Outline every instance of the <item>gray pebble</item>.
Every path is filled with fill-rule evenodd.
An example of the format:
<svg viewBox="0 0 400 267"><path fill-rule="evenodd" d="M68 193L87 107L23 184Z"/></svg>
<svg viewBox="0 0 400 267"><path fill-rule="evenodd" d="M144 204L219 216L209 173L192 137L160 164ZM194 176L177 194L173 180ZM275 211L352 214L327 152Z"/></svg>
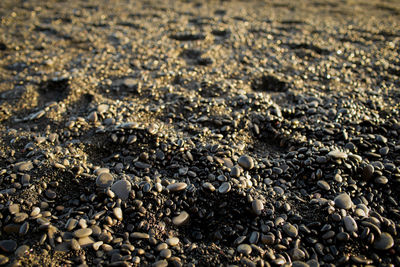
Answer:
<svg viewBox="0 0 400 267"><path fill-rule="evenodd" d="M176 192L184 190L187 186L187 184L183 182L179 182L177 183L169 184L167 187L167 189L171 192Z"/></svg>
<svg viewBox="0 0 400 267"><path fill-rule="evenodd" d="M296 227L293 225L289 223L285 223L287 224L284 224L283 228L282 228L285 233L289 236L293 238L297 236L298 235L298 231Z"/></svg>
<svg viewBox="0 0 400 267"><path fill-rule="evenodd" d="M111 186L114 180L113 176L109 173L106 172L99 174L96 180L96 185L101 188L105 188Z"/></svg>
<svg viewBox="0 0 400 267"><path fill-rule="evenodd" d="M237 248L237 252L243 254L247 256L252 252L252 249L250 245L246 244L240 244Z"/></svg>
<svg viewBox="0 0 400 267"><path fill-rule="evenodd" d="M254 162L253 158L247 155L242 155L238 160L238 164L245 169L251 170L250 169L254 168Z"/></svg>
<svg viewBox="0 0 400 267"><path fill-rule="evenodd" d="M119 198L123 200L127 200L131 191L131 184L129 181L125 180L120 180L116 182L111 186L111 189L118 197Z"/></svg>
<svg viewBox="0 0 400 267"><path fill-rule="evenodd" d="M189 215L186 211L182 211L180 214L180 215L177 216L172 219L173 224L177 226L180 226L186 223L189 219Z"/></svg>
<svg viewBox="0 0 400 267"><path fill-rule="evenodd" d="M259 216L262 212L264 208L264 206L261 200L257 199L252 202L252 209L255 214Z"/></svg>
<svg viewBox="0 0 400 267"><path fill-rule="evenodd" d="M350 216L345 216L343 219L344 225L347 232L352 233L357 231L358 229L358 227L356 221Z"/></svg>
<svg viewBox="0 0 400 267"><path fill-rule="evenodd" d="M323 180L319 180L317 183L318 187L324 190L329 191L331 187L330 186L327 182Z"/></svg>
<svg viewBox="0 0 400 267"><path fill-rule="evenodd" d="M14 252L17 247L17 243L13 240L1 240L0 243L0 250L5 251L3 252L9 253Z"/></svg>
<svg viewBox="0 0 400 267"><path fill-rule="evenodd" d="M376 239L375 240L373 244L374 248L380 250L387 250L393 247L394 245L394 240L392 236L388 233L386 232L382 232L382 234Z"/></svg>
<svg viewBox="0 0 400 267"><path fill-rule="evenodd" d="M350 197L347 193L342 193L335 197L334 202L336 207L340 208L341 209L345 209L347 210L351 208L352 206L352 201Z"/></svg>

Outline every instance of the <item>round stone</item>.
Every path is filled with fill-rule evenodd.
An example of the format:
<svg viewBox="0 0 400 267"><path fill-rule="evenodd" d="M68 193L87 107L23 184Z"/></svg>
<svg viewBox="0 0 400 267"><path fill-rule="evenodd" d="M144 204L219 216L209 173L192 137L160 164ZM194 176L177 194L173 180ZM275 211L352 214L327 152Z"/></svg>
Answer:
<svg viewBox="0 0 400 267"><path fill-rule="evenodd" d="M5 252L8 253L14 252L15 251L17 247L17 243L13 240L4 240L0 241L0 249Z"/></svg>
<svg viewBox="0 0 400 267"><path fill-rule="evenodd" d="M258 216L261 215L262 212L264 208L264 206L261 200L257 199L252 202L252 209L254 213Z"/></svg>
<svg viewBox="0 0 400 267"><path fill-rule="evenodd" d="M79 229L75 231L74 232L74 236L78 238L80 238L87 237L91 235L93 231L91 228L82 228L84 229Z"/></svg>
<svg viewBox="0 0 400 267"><path fill-rule="evenodd" d="M150 238L149 234L141 232L133 232L130 236L131 238L136 239L148 239Z"/></svg>
<svg viewBox="0 0 400 267"><path fill-rule="evenodd" d="M99 174L96 180L96 185L101 188L105 188L111 186L114 180L113 176L109 173L106 172Z"/></svg>
<svg viewBox="0 0 400 267"><path fill-rule="evenodd" d="M167 267L168 265L168 261L164 260L160 260L155 262L152 264L152 267Z"/></svg>
<svg viewBox="0 0 400 267"><path fill-rule="evenodd" d="M177 216L172 219L173 224L177 226L180 226L186 223L189 219L189 215L186 211L182 211L180 214L180 215Z"/></svg>
<svg viewBox="0 0 400 267"><path fill-rule="evenodd" d="M175 246L179 244L179 238L175 237L170 237L172 238L168 238L166 241L166 243L170 246Z"/></svg>
<svg viewBox="0 0 400 267"><path fill-rule="evenodd" d="M76 251L81 249L81 247L78 241L74 238L72 240L71 238L71 242L70 245L71 249Z"/></svg>
<svg viewBox="0 0 400 267"><path fill-rule="evenodd" d="M350 216L345 216L343 219L343 221L346 231L350 233L355 232L359 229L358 228L356 221Z"/></svg>
<svg viewBox="0 0 400 267"><path fill-rule="evenodd" d="M386 232L382 232L382 234L374 241L373 245L375 249L382 250L387 250L393 247L394 245L394 240L392 236L388 233Z"/></svg>
<svg viewBox="0 0 400 267"><path fill-rule="evenodd" d="M294 238L298 235L298 231L296 227L293 225L289 223L285 223L283 227L283 231L289 236L293 238Z"/></svg>
<svg viewBox="0 0 400 267"><path fill-rule="evenodd" d="M167 187L167 189L171 192L176 192L184 190L187 186L187 184L183 182L179 182L177 183L169 184Z"/></svg>
<svg viewBox="0 0 400 267"><path fill-rule="evenodd" d="M351 208L352 206L352 201L350 197L347 193L342 193L335 197L334 202L336 207L340 208L341 209L345 209L347 210Z"/></svg>
<svg viewBox="0 0 400 267"><path fill-rule="evenodd" d="M251 170L250 169L254 168L254 162L253 158L247 155L242 155L238 160L238 164L245 169Z"/></svg>
<svg viewBox="0 0 400 267"><path fill-rule="evenodd" d="M373 177L374 169L373 165L367 164L369 165L366 165L363 169L362 174L362 178L366 180L369 180Z"/></svg>
<svg viewBox="0 0 400 267"><path fill-rule="evenodd" d="M129 181L125 180L119 180L112 185L111 189L117 196L119 198L123 200L127 200L131 191L131 185Z"/></svg>
<svg viewBox="0 0 400 267"><path fill-rule="evenodd" d="M337 150L333 150L328 153L328 156L334 159L347 159L348 155L344 152L339 151Z"/></svg>
<svg viewBox="0 0 400 267"><path fill-rule="evenodd" d="M330 190L330 186L327 182L323 180L319 180L317 183L317 186L322 189L328 191Z"/></svg>
<svg viewBox="0 0 400 267"><path fill-rule="evenodd" d="M230 191L231 190L231 186L229 182L223 182L218 189L218 192L222 194L224 194Z"/></svg>
<svg viewBox="0 0 400 267"><path fill-rule="evenodd" d="M243 254L247 256L252 252L252 247L250 245L246 244L240 244L237 248L237 252Z"/></svg>
<svg viewBox="0 0 400 267"><path fill-rule="evenodd" d="M165 258L163 259L167 259L171 257L172 253L170 249L164 249L160 251L160 257Z"/></svg>
<svg viewBox="0 0 400 267"><path fill-rule="evenodd" d="M45 193L46 197L52 200L56 198L57 196L56 192L51 189L47 189Z"/></svg>

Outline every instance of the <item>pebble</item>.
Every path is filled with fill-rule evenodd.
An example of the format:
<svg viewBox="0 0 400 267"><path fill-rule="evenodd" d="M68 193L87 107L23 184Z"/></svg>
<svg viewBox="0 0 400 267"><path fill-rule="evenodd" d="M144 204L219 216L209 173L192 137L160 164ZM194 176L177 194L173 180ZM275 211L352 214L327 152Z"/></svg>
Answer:
<svg viewBox="0 0 400 267"><path fill-rule="evenodd" d="M120 180L116 182L111 186L111 190L117 195L117 197L123 200L127 200L129 197L131 190L131 184L129 181L125 180Z"/></svg>
<svg viewBox="0 0 400 267"><path fill-rule="evenodd" d="M0 248L3 252L10 253L15 251L17 247L17 243L13 240L1 240L0 243Z"/></svg>
<svg viewBox="0 0 400 267"><path fill-rule="evenodd" d="M9 258L5 256L0 254L0 265L4 265L9 262Z"/></svg>
<svg viewBox="0 0 400 267"><path fill-rule="evenodd" d="M344 152L342 152L337 150L333 150L328 153L328 156L335 159L347 159L348 155Z"/></svg>
<svg viewBox="0 0 400 267"><path fill-rule="evenodd" d="M172 238L168 238L166 241L166 243L170 246L177 246L179 243L179 238L175 237L170 237Z"/></svg>
<svg viewBox="0 0 400 267"><path fill-rule="evenodd" d="M74 236L77 238L82 238L90 236L93 232L94 231L90 228L82 228L84 229L79 229L75 231L74 232Z"/></svg>
<svg viewBox="0 0 400 267"><path fill-rule="evenodd" d="M123 219L123 213L121 208L120 207L116 207L113 209L113 213L116 218L120 221L124 220Z"/></svg>
<svg viewBox="0 0 400 267"><path fill-rule="evenodd" d="M297 228L293 225L289 223L287 223L283 225L283 228L282 228L285 233L289 236L293 238L297 237L298 233L298 232Z"/></svg>
<svg viewBox="0 0 400 267"><path fill-rule="evenodd" d="M351 208L352 206L352 202L350 196L346 193L342 193L337 196L336 196L334 200L335 206L341 209L345 209L347 210Z"/></svg>
<svg viewBox="0 0 400 267"><path fill-rule="evenodd" d="M21 245L21 246L17 248L14 254L17 256L15 257L22 257L26 256L29 252L29 246L25 245Z"/></svg>
<svg viewBox="0 0 400 267"><path fill-rule="evenodd" d="M183 182L179 182L177 183L169 184L167 187L167 189L171 192L176 192L181 191L185 189L186 189L187 185L187 184Z"/></svg>
<svg viewBox="0 0 400 267"><path fill-rule="evenodd" d="M164 249L160 251L160 257L165 258L163 259L167 259L171 257L172 253L170 249Z"/></svg>
<svg viewBox="0 0 400 267"><path fill-rule="evenodd" d="M164 260L160 260L155 262L152 264L152 267L167 267L168 265L168 261Z"/></svg>
<svg viewBox="0 0 400 267"><path fill-rule="evenodd" d="M324 190L329 191L331 187L330 186L327 182L323 180L319 180L317 183L318 187Z"/></svg>
<svg viewBox="0 0 400 267"><path fill-rule="evenodd" d="M250 255L252 251L252 247L250 245L246 244L240 244L237 248L237 252L241 254L244 254L246 256Z"/></svg>
<svg viewBox="0 0 400 267"><path fill-rule="evenodd" d="M356 221L350 216L345 216L343 219L343 221L346 231L350 233L356 232L358 229L358 227Z"/></svg>
<svg viewBox="0 0 400 267"><path fill-rule="evenodd" d="M186 211L182 211L180 214L180 215L177 216L172 219L173 224L177 226L180 226L186 223L189 219L189 215Z"/></svg>
<svg viewBox="0 0 400 267"><path fill-rule="evenodd" d="M252 209L254 213L258 216L261 215L262 212L264 208L264 206L261 200L257 199L255 200L253 200L252 205Z"/></svg>
<svg viewBox="0 0 400 267"><path fill-rule="evenodd" d="M388 233L386 232L382 232L380 236L377 238L375 240L373 244L374 248L380 250L387 250L393 247L394 245L394 240L392 236Z"/></svg>
<svg viewBox="0 0 400 267"><path fill-rule="evenodd" d="M231 186L229 182L223 182L218 189L218 192L222 194L226 194L227 193L231 190Z"/></svg>
<svg viewBox="0 0 400 267"><path fill-rule="evenodd" d="M34 167L31 161L22 161L24 162L20 162L16 164L15 165L15 169L20 172L27 172L33 169Z"/></svg>
<svg viewBox="0 0 400 267"><path fill-rule="evenodd" d="M242 155L238 160L238 164L245 169L249 170L253 168L254 168L254 162L253 158L247 155Z"/></svg>
<svg viewBox="0 0 400 267"><path fill-rule="evenodd" d="M104 172L100 174L99 174L96 180L96 185L101 188L106 188L112 185L114 180L113 176L110 173Z"/></svg>

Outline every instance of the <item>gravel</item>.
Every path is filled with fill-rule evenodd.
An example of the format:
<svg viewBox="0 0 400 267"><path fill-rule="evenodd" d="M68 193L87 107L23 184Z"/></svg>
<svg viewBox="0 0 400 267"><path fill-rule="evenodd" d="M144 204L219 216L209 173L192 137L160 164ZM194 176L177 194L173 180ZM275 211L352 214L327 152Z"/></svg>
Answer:
<svg viewBox="0 0 400 267"><path fill-rule="evenodd" d="M0 50L0 225L0 265L21 266L371 266L400 266L400 217L399 202L400 184L399 18L400 10L394 1L308 1L205 1L116 1L111 5L106 1L20 1L2 0L0 4L1 21Z"/></svg>

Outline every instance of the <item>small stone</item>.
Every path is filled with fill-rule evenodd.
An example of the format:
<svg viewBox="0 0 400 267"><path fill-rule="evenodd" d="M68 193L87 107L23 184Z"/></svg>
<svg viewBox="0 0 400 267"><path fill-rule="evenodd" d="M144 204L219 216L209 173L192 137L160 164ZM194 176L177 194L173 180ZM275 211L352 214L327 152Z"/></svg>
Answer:
<svg viewBox="0 0 400 267"><path fill-rule="evenodd" d="M234 165L236 166L232 167L230 174L230 176L234 178L238 178L241 174L241 169L238 165Z"/></svg>
<svg viewBox="0 0 400 267"><path fill-rule="evenodd" d="M55 192L51 189L47 189L49 190L46 190L45 194L48 199L54 200L57 196L56 192Z"/></svg>
<svg viewBox="0 0 400 267"><path fill-rule="evenodd" d="M127 200L131 191L131 185L129 181L125 180L119 180L112 185L111 189L118 197L119 198L123 200Z"/></svg>
<svg viewBox="0 0 400 267"><path fill-rule="evenodd" d="M15 167L16 171L22 172L26 172L32 170L34 167L31 161L23 161L25 162L20 162L16 164L15 163Z"/></svg>
<svg viewBox="0 0 400 267"><path fill-rule="evenodd" d="M328 156L335 159L347 159L348 155L344 152L342 152L337 150L333 150L328 153Z"/></svg>
<svg viewBox="0 0 400 267"><path fill-rule="evenodd" d="M14 214L19 213L20 209L20 205L18 204L14 204L10 205L8 209L9 209L10 214Z"/></svg>
<svg viewBox="0 0 400 267"><path fill-rule="evenodd" d="M180 215L177 216L172 219L173 224L177 226L180 226L186 223L189 219L189 215L186 211L182 211L180 214Z"/></svg>
<svg viewBox="0 0 400 267"><path fill-rule="evenodd" d="M386 232L382 232L382 234L374 241L373 245L375 249L382 250L387 250L393 247L394 245L394 240L392 236L388 233Z"/></svg>
<svg viewBox="0 0 400 267"><path fill-rule="evenodd" d="M327 182L323 180L319 180L317 183L318 187L324 190L328 191L330 190L330 186Z"/></svg>
<svg viewBox="0 0 400 267"><path fill-rule="evenodd" d="M289 223L285 223L283 227L283 231L289 236L293 238L297 237L298 233L298 232L297 228L293 225Z"/></svg>
<svg viewBox="0 0 400 267"><path fill-rule="evenodd" d="M29 246L25 245L21 245L23 246L18 247L15 252L16 257L23 257L27 255L29 250Z"/></svg>
<svg viewBox="0 0 400 267"><path fill-rule="evenodd" d="M72 218L70 218L66 223L65 227L67 231L71 231L72 230L77 226L78 222L76 219Z"/></svg>
<svg viewBox="0 0 400 267"><path fill-rule="evenodd" d="M208 182L204 182L206 183L203 183L202 187L207 190L211 192L214 192L216 190L214 186L210 183Z"/></svg>
<svg viewBox="0 0 400 267"><path fill-rule="evenodd" d="M120 207L116 207L113 209L113 213L116 218L120 221L124 220L123 219L123 213L121 208Z"/></svg>
<svg viewBox="0 0 400 267"><path fill-rule="evenodd" d="M83 248L92 247L95 242L90 236L86 236L86 237L81 238L80 237L78 241L80 246Z"/></svg>
<svg viewBox="0 0 400 267"><path fill-rule="evenodd" d="M17 247L17 243L13 240L1 240L0 243L0 250L2 250L4 252L9 253L14 252Z"/></svg>
<svg viewBox="0 0 400 267"><path fill-rule="evenodd" d="M148 239L150 238L149 234L141 232L135 232L131 233L130 237L134 239Z"/></svg>
<svg viewBox="0 0 400 267"><path fill-rule="evenodd" d="M341 209L345 209L347 210L351 208L352 206L352 201L350 197L347 193L342 193L335 197L334 202L336 207L340 208Z"/></svg>
<svg viewBox="0 0 400 267"><path fill-rule="evenodd" d="M252 202L252 209L254 213L258 216L261 215L262 212L264 208L264 206L261 200L257 199Z"/></svg>
<svg viewBox="0 0 400 267"><path fill-rule="evenodd" d="M243 254L247 256L251 254L252 250L251 246L247 244L240 244L237 248L237 252L241 254Z"/></svg>
<svg viewBox="0 0 400 267"><path fill-rule="evenodd" d="M166 243L170 246L175 246L179 244L179 238L175 237L171 237L173 238L168 238L166 241Z"/></svg>
<svg viewBox="0 0 400 267"><path fill-rule="evenodd" d="M165 260L161 260L154 262L152 265L152 267L166 267L168 266L168 262Z"/></svg>
<svg viewBox="0 0 400 267"><path fill-rule="evenodd" d="M4 265L9 262L9 258L5 256L0 254L0 265Z"/></svg>
<svg viewBox="0 0 400 267"><path fill-rule="evenodd" d="M82 228L84 229L79 229L75 231L74 232L74 236L77 238L81 238L90 236L92 233L93 232L91 228Z"/></svg>
<svg viewBox="0 0 400 267"><path fill-rule="evenodd" d="M223 182L218 189L218 192L222 194L224 194L230 191L231 190L231 186L229 182Z"/></svg>
<svg viewBox="0 0 400 267"><path fill-rule="evenodd" d="M165 258L163 259L167 259L171 257L172 253L170 249L164 249L160 251L160 257Z"/></svg>
<svg viewBox="0 0 400 267"><path fill-rule="evenodd" d="M187 186L187 184L183 182L179 182L177 183L169 184L167 187L167 189L171 192L176 192L184 190Z"/></svg>
<svg viewBox="0 0 400 267"><path fill-rule="evenodd" d="M358 229L358 227L356 221L350 216L345 216L343 219L344 225L347 232L352 233L357 231Z"/></svg>
<svg viewBox="0 0 400 267"><path fill-rule="evenodd" d="M238 160L238 164L245 169L251 170L250 169L254 168L254 162L253 158L247 155L242 155Z"/></svg>
<svg viewBox="0 0 400 267"><path fill-rule="evenodd" d="M81 247L78 241L74 238L72 239L71 240L71 244L70 242L71 249L76 251L81 249Z"/></svg>
<svg viewBox="0 0 400 267"><path fill-rule="evenodd" d="M107 172L99 174L96 180L96 185L101 188L106 188L112 185L112 184L114 180L113 176L109 173L105 173Z"/></svg>

